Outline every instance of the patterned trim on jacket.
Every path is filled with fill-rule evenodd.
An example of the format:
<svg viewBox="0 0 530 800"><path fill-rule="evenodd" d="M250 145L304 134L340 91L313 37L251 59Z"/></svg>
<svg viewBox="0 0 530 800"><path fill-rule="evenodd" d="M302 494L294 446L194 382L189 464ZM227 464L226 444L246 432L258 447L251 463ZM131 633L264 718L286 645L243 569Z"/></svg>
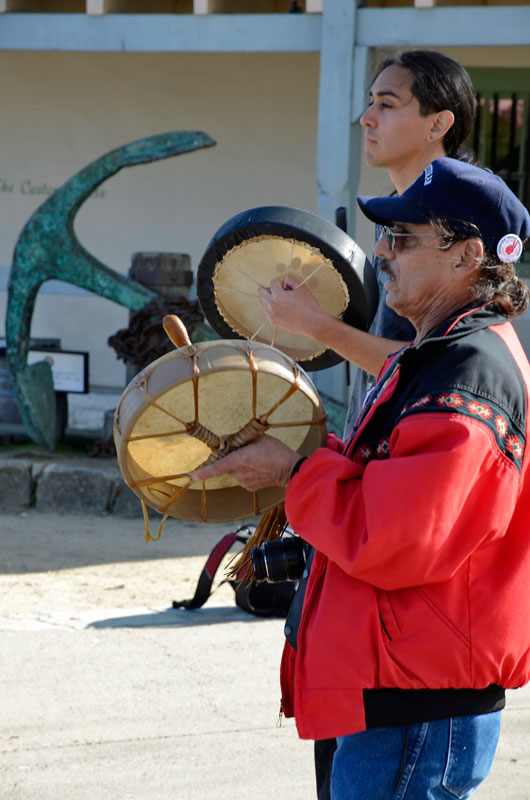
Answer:
<svg viewBox="0 0 530 800"><path fill-rule="evenodd" d="M508 458L520 471L525 447L525 439L514 426L499 406L492 402L479 398L468 392L462 391L440 391L429 393L406 405L400 415L399 420L418 413L457 413L480 421L493 433L497 446L502 454ZM388 436L371 443L363 442L357 450L357 459L364 465L374 459L384 459L389 457L390 441Z"/></svg>

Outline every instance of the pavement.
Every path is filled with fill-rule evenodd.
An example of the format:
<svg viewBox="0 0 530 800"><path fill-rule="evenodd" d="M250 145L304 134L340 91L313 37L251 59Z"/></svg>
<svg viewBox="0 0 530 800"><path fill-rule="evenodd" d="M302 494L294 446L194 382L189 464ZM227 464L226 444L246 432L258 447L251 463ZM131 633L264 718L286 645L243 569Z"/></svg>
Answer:
<svg viewBox="0 0 530 800"><path fill-rule="evenodd" d="M0 734L0 798L8 800L127 800L310 800L315 797L311 742L299 740L292 719L278 726L280 657L283 644L283 619L259 619L236 608L232 587L215 582L215 591L203 608L190 612L171 608L172 600L190 597L207 555L221 536L239 524L197 524L168 519L159 542L144 543L142 520L137 512L118 513L110 501L116 466L112 460L92 466L79 454L54 455L0 448ZM491 775L474 796L480 800L530 800L530 691L529 687L509 693L499 745ZM106 498L104 510L70 510L67 500L80 489L80 469L102 471L101 496ZM43 474L61 474L63 506L47 507L46 492L36 490ZM29 462L29 501L20 489L21 473L8 473L20 484L7 489L6 476L13 463Z"/></svg>

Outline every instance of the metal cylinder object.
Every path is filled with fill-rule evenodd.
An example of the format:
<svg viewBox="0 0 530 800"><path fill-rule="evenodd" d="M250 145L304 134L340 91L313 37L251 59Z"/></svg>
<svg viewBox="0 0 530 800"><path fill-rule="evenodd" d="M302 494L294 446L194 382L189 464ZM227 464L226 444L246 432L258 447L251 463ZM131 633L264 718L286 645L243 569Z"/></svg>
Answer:
<svg viewBox="0 0 530 800"><path fill-rule="evenodd" d="M129 277L154 291L165 300L176 300L181 297L189 300L190 288L193 283L194 276L191 267L191 259L188 254L172 252L137 252L132 254L132 262L129 271ZM155 347L166 343L166 335L161 324L160 327L150 331L148 338L150 346ZM132 364L127 362L126 369L126 379L128 383L145 364L141 363ZM129 318L133 316L131 311Z"/></svg>
<svg viewBox="0 0 530 800"><path fill-rule="evenodd" d="M191 259L189 254L165 252L138 252L133 254L131 267L128 275L135 280L166 298L173 298L181 296L189 298L190 288L193 282L193 272L191 268Z"/></svg>

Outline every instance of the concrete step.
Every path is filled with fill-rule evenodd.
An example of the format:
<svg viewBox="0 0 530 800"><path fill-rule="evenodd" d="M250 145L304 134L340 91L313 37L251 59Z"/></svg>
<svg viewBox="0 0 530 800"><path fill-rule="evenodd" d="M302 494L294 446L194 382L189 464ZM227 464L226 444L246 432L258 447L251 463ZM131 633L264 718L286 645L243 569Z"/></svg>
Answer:
<svg viewBox="0 0 530 800"><path fill-rule="evenodd" d="M0 510L13 510L33 507L41 511L84 512L99 514L109 513L127 517L142 517L140 501L124 482L115 458L96 459L80 455L64 455L42 451L38 448L8 447L0 449Z"/></svg>

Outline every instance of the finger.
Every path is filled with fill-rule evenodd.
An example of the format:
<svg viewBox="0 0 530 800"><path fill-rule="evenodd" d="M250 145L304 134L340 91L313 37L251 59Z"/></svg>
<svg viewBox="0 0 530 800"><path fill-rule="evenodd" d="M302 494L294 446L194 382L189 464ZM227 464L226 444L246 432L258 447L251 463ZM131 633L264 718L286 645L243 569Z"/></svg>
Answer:
<svg viewBox="0 0 530 800"><path fill-rule="evenodd" d="M210 467L208 465L207 467L203 467L195 470L190 473L190 478L192 482L206 481L211 477L215 477L211 473Z"/></svg>
<svg viewBox="0 0 530 800"><path fill-rule="evenodd" d="M271 282L270 287L270 293L273 298L284 295L286 291L290 291L291 287L289 284L289 276L287 276L283 279L275 279Z"/></svg>
<svg viewBox="0 0 530 800"><path fill-rule="evenodd" d="M300 277L292 274L288 274L282 282L282 288L287 291L292 290L299 286L302 282Z"/></svg>
<svg viewBox="0 0 530 800"><path fill-rule="evenodd" d="M257 293L263 307L265 305L270 305L271 294L271 290L268 288L260 288Z"/></svg>
<svg viewBox="0 0 530 800"><path fill-rule="evenodd" d="M227 455L208 465L199 468L190 473L191 481L202 481L229 473L236 468L238 459L236 456L239 451L227 454Z"/></svg>
<svg viewBox="0 0 530 800"><path fill-rule="evenodd" d="M190 473L190 477L193 482L198 481L205 481L211 478L217 477L229 471L224 465L220 467L221 461L217 461L217 462L197 469Z"/></svg>

